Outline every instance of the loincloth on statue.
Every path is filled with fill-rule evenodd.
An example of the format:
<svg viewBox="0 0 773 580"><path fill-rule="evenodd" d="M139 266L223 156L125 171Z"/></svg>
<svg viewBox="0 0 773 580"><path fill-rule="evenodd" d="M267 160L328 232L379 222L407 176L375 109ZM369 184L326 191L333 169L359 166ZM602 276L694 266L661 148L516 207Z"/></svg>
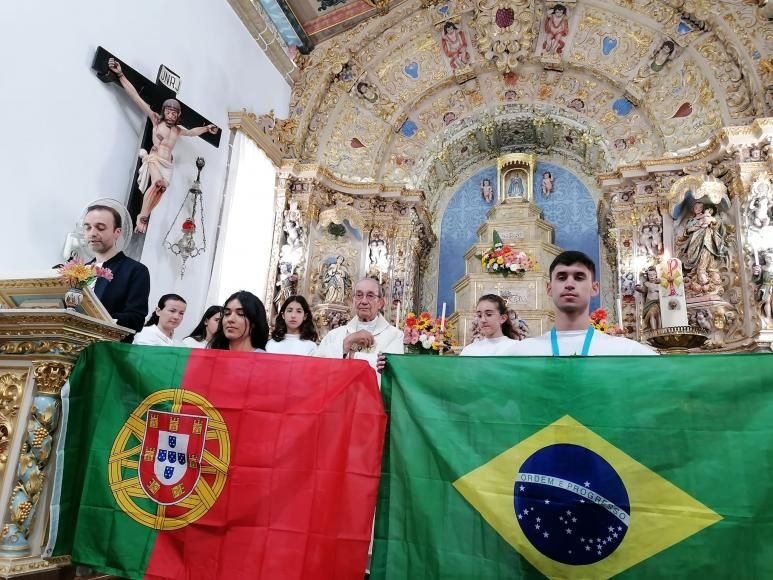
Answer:
<svg viewBox="0 0 773 580"><path fill-rule="evenodd" d="M141 148L139 157L143 161L138 173L137 183L141 191L144 193L148 187L151 178L150 173L150 165L154 164L162 178L166 180L167 184L171 183L173 172L173 163L161 157L155 153L149 153L145 150Z"/></svg>
<svg viewBox="0 0 773 580"><path fill-rule="evenodd" d="M660 310L660 305L659 300L652 300L646 301L643 306L642 313L643 318L646 320L651 311L653 315L658 315Z"/></svg>

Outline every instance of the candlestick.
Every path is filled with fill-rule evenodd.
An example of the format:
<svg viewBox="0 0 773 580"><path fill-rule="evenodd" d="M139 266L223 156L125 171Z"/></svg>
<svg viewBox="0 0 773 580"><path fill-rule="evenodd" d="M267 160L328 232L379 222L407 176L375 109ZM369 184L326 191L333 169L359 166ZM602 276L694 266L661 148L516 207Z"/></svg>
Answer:
<svg viewBox="0 0 773 580"><path fill-rule="evenodd" d="M441 332L445 330L445 323L446 309L446 305L445 301L442 305L441 322L441 326L440 328Z"/></svg>

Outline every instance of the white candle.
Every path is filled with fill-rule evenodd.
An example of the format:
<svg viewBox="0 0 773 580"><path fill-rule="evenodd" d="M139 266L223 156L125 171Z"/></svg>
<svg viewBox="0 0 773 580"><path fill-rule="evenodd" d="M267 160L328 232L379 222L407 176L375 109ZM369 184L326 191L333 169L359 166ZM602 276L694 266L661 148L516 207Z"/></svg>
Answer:
<svg viewBox="0 0 773 580"><path fill-rule="evenodd" d="M756 248L757 247L753 247L754 263L754 265L759 265L759 261L758 252Z"/></svg>
<svg viewBox="0 0 773 580"><path fill-rule="evenodd" d="M382 274L380 270L379 273L379 284L382 284Z"/></svg>
<svg viewBox="0 0 773 580"><path fill-rule="evenodd" d="M445 329L445 325L446 307L446 303L444 302L442 306L441 322L441 326L440 329L442 333Z"/></svg>
<svg viewBox="0 0 773 580"><path fill-rule="evenodd" d="M688 325L687 306L683 278L682 262L676 258L667 258L657 265L658 276L660 280L659 291L661 318L661 326L664 328Z"/></svg>
<svg viewBox="0 0 773 580"><path fill-rule="evenodd" d="M401 302L398 301L396 310L395 319L395 325L398 329L401 321L400 319L401 313Z"/></svg>

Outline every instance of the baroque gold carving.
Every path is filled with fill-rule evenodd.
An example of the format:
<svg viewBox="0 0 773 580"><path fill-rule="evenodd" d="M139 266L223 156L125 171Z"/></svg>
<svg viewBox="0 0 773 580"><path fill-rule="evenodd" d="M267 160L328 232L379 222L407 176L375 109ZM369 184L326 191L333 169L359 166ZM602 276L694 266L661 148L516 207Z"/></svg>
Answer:
<svg viewBox="0 0 773 580"><path fill-rule="evenodd" d="M29 354L56 354L77 355L84 349L86 345L73 345L75 344L59 341L11 341L0 344L0 354L26 355Z"/></svg>
<svg viewBox="0 0 773 580"><path fill-rule="evenodd" d="M26 369L22 371L16 371L9 369L0 374L0 478L4 472L8 459L8 449L17 425L19 410L28 373Z"/></svg>
<svg viewBox="0 0 773 580"><path fill-rule="evenodd" d="M59 394L69 376L73 366L72 364L59 362L44 362L36 365L34 369L34 375L38 392L55 395Z"/></svg>
<svg viewBox="0 0 773 580"><path fill-rule="evenodd" d="M493 62L501 73L515 72L521 62L525 59L533 44L535 28L534 24L535 8L533 0L478 0L476 14L471 24L476 32L476 44L479 51L486 60Z"/></svg>

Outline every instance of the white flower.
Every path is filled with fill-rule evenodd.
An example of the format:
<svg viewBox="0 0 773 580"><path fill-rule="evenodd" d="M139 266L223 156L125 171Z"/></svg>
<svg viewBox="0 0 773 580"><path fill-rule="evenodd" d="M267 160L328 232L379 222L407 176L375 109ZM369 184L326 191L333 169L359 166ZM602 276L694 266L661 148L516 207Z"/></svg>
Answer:
<svg viewBox="0 0 773 580"><path fill-rule="evenodd" d="M518 269L518 265L514 263L512 264L511 264L509 268L512 272L516 272Z"/></svg>

